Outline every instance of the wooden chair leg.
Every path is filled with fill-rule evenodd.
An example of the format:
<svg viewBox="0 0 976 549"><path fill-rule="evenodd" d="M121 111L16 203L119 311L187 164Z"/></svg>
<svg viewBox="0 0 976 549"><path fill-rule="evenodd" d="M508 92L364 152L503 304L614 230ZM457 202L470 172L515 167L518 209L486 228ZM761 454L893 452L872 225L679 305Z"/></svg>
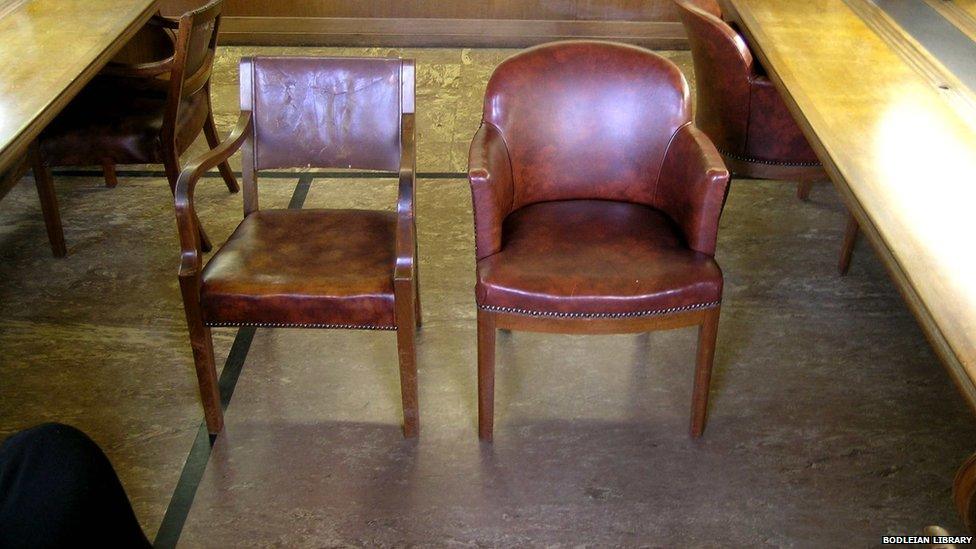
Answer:
<svg viewBox="0 0 976 549"><path fill-rule="evenodd" d="M33 145L30 153L30 157L36 186L52 252L55 257L66 257L66 248L57 198L54 188L52 175L49 168L42 163L37 146Z"/></svg>
<svg viewBox="0 0 976 549"><path fill-rule="evenodd" d="M803 181L797 184L797 198L803 201L808 201L812 189L813 183L812 181Z"/></svg>
<svg viewBox="0 0 976 549"><path fill-rule="evenodd" d="M859 231L859 224L853 214L848 214L848 219L844 239L841 250L838 268L840 275L846 275L850 266Z"/></svg>
<svg viewBox="0 0 976 549"><path fill-rule="evenodd" d="M180 173L180 163L178 155L171 151L164 151L163 155L164 159L164 169L172 192L175 196L175 189ZM197 224L199 228L202 251L207 252L212 250L212 243L198 217Z"/></svg>
<svg viewBox="0 0 976 549"><path fill-rule="evenodd" d="M416 322L414 318L415 306L413 298L414 292L412 281L395 281L399 288L395 288L395 305L402 405L403 409L403 433L406 438L412 438L419 435L419 415L416 348L415 342Z"/></svg>
<svg viewBox="0 0 976 549"><path fill-rule="evenodd" d="M206 422L209 433L216 434L223 429L223 415L219 387L219 383L215 363L211 329L204 325L198 307L186 303L197 303L198 293L181 286L184 297L184 303L195 367Z"/></svg>
<svg viewBox="0 0 976 549"><path fill-rule="evenodd" d="M414 267L414 293L415 315L415 321L418 328L422 326L422 310L420 293L419 270L419 258L417 253L415 250Z"/></svg>
<svg viewBox="0 0 976 549"><path fill-rule="evenodd" d="M220 143L220 137L213 118L212 108L208 107L207 117L204 126L204 133L211 150L217 147ZM219 171L228 189L231 193L235 193L239 192L239 185L228 162L224 161L218 165Z"/></svg>
<svg viewBox="0 0 976 549"><path fill-rule="evenodd" d="M115 188L118 184L117 174L114 161L110 159L104 159L102 162L103 172L106 183L106 187L111 188Z"/></svg>
<svg viewBox="0 0 976 549"><path fill-rule="evenodd" d="M479 309L477 314L478 350L478 410L479 438L484 441L492 441L493 437L494 382L496 322L494 314Z"/></svg>
<svg viewBox="0 0 976 549"><path fill-rule="evenodd" d="M699 328L698 346L695 376L692 400L692 415L690 432L692 437L698 438L702 435L705 427L707 412L711 373L714 357L720 313L720 308L716 307L705 312L705 316Z"/></svg>

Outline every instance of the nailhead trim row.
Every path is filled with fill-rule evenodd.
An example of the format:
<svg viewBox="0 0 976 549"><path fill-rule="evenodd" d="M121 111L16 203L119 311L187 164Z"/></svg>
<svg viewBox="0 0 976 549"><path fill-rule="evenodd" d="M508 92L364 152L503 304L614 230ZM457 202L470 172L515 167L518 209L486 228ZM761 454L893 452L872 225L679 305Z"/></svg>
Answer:
<svg viewBox="0 0 976 549"><path fill-rule="evenodd" d="M311 328L334 329L353 329L376 330L396 330L396 326L355 325L341 324L300 323L252 323L248 322L244 323L224 322L207 322L205 326L212 327L253 327L276 328Z"/></svg>
<svg viewBox="0 0 976 549"><path fill-rule="evenodd" d="M540 317L565 318L606 318L610 319L652 316L658 316L676 313L713 308L721 305L721 300L706 303L656 310L619 313L577 313L534 311L508 307L486 306L479 306L480 309L491 312L512 313Z"/></svg>
<svg viewBox="0 0 976 549"><path fill-rule="evenodd" d="M728 157L735 160L767 165L797 167L817 167L822 165L818 162L782 162L756 159L730 153L718 148L721 155Z"/></svg>

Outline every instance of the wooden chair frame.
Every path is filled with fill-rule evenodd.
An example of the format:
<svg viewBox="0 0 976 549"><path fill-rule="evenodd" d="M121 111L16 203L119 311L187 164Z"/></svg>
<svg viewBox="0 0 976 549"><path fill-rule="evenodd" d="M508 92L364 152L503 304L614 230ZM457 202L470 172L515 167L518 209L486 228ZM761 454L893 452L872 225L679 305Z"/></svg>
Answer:
<svg viewBox="0 0 976 549"><path fill-rule="evenodd" d="M565 318L537 317L514 313L490 311L479 307L477 312L478 352L478 411L479 439L487 441L493 440L495 356L496 331L500 329L547 333L570 334L630 334L698 326L698 342L692 401L690 432L693 437L700 437L703 433L706 421L709 388L716 344L720 310L720 304L710 308L655 316L620 318Z"/></svg>
<svg viewBox="0 0 976 549"><path fill-rule="evenodd" d="M181 248L179 280L208 431L216 435L224 425L212 341L211 328L206 325L201 302L202 273L203 269L199 224L195 211L193 200L196 184L205 173L242 149L244 217L258 210L258 199L253 114L253 99L248 86L242 86L242 110L237 123L227 140L186 167L178 179L175 194L175 208ZM401 85L411 92L402 94L400 127L401 155L398 177L397 224L396 229L396 260L393 274L396 325L403 418L404 437L416 437L419 433L419 417L415 333L422 323L418 278L417 243L415 213L416 139L414 93L415 81L414 61L403 59L401 71ZM244 59L241 66L242 74L247 73L250 59Z"/></svg>
<svg viewBox="0 0 976 549"><path fill-rule="evenodd" d="M140 82L144 87L167 93L167 101L160 141L164 170L173 193L180 173L180 145L177 141L176 126L181 101L185 94L206 93L207 115L202 128L211 150L220 144L220 138L213 117L210 84L221 16L222 1L215 1L186 13L175 21L157 14L147 23L173 32L174 54L165 59L139 64L109 63L100 74ZM59 258L67 255L51 171L45 163L39 148L35 142L28 154L32 166L53 253ZM201 21L213 21L214 28L208 47L208 56L194 74L185 75L189 43L192 29ZM225 161L217 166L229 191L235 193L240 190L231 166ZM114 161L103 159L102 166L107 186L115 187L118 183ZM201 232L202 245L208 252L211 248L211 244L205 232Z"/></svg>

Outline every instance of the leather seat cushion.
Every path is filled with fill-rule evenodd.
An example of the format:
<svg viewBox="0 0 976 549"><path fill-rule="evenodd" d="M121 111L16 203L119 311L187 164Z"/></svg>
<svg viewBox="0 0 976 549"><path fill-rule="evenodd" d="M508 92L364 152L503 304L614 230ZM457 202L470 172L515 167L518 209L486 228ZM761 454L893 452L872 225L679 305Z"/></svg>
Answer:
<svg viewBox="0 0 976 549"><path fill-rule="evenodd" d="M205 322L211 325L271 325L321 327L394 327L394 282L396 215L391 212L356 210L260 210L247 216L232 235L207 264L202 275L201 300Z"/></svg>
<svg viewBox="0 0 976 549"><path fill-rule="evenodd" d="M40 143L43 161L49 166L98 165L104 159L110 159L119 164L150 163L162 162L160 143L166 104L165 94L149 90L94 85L82 91L41 135ZM178 153L182 153L202 130L208 108L206 93L203 91L184 98L178 117L177 130Z"/></svg>
<svg viewBox="0 0 976 549"><path fill-rule="evenodd" d="M478 261L476 294L479 308L545 316L641 316L709 306L721 300L723 280L721 270L713 258L687 248L678 228L664 213L644 205L609 201L575 200L538 203L517 210L505 220L502 251Z"/></svg>

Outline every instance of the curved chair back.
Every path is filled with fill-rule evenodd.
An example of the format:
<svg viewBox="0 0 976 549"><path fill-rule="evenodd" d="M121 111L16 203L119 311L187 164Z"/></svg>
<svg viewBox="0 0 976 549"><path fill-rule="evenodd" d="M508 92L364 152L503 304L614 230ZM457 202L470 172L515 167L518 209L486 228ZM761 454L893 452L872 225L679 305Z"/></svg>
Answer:
<svg viewBox="0 0 976 549"><path fill-rule="evenodd" d="M713 0L674 0L687 33L692 53L696 79L696 123L722 151L740 151L747 134L750 104L750 80L754 74L753 56L741 36L728 24L721 19L721 10Z"/></svg>
<svg viewBox="0 0 976 549"><path fill-rule="evenodd" d="M512 167L515 207L552 200L601 199L653 204L655 188L665 153L677 129L690 122L689 88L681 72L673 63L645 49L617 43L588 41L569 41L547 44L529 49L506 60L496 69L487 86L484 108L484 122L497 128L507 145Z"/></svg>
<svg viewBox="0 0 976 549"><path fill-rule="evenodd" d="M165 139L175 139L177 120L181 107L186 106L199 92L208 95L195 100L209 102L209 87L216 51L221 11L223 6L223 0L213 0L205 5L185 13L179 17L176 30L175 48L169 82L169 93L163 132ZM205 121L202 118L189 125L197 130L191 133L195 137ZM199 117L202 110L198 108L188 110Z"/></svg>

